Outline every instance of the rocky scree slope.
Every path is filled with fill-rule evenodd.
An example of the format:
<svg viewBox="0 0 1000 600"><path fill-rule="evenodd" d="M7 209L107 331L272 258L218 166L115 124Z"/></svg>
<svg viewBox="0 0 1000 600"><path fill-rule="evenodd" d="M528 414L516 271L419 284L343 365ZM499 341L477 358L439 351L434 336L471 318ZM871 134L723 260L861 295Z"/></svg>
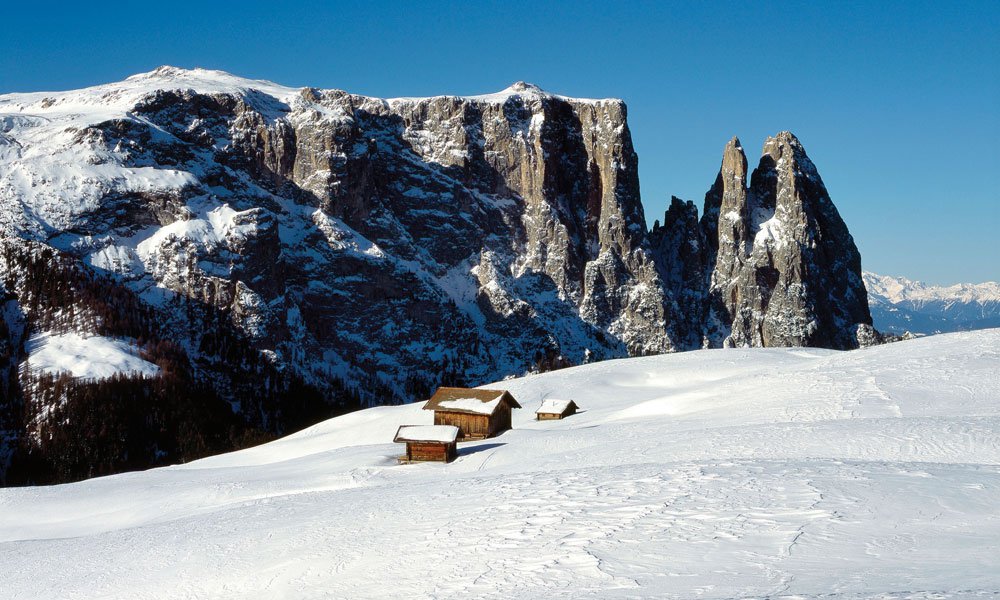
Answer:
<svg viewBox="0 0 1000 600"><path fill-rule="evenodd" d="M767 140L760 164L746 186L746 159L736 139L725 150L722 168L699 220L694 204L674 200L662 224L647 232L639 193L638 168L622 100L566 99L522 82L494 95L463 97L377 99L334 90L294 89L217 72L164 67L117 83L69 92L0 95L0 227L9 238L43 244L129 290L154 310L165 326L182 332L177 341L192 362L218 374L228 362L192 326L191 314L221 315L250 347L280 371L291 372L322 395L349 385L369 404L413 400L442 382L476 384L510 375L609 358L727 345L804 345L849 348L874 341L857 250L801 144L787 131ZM13 312L22 299L17 290L6 290Z"/></svg>

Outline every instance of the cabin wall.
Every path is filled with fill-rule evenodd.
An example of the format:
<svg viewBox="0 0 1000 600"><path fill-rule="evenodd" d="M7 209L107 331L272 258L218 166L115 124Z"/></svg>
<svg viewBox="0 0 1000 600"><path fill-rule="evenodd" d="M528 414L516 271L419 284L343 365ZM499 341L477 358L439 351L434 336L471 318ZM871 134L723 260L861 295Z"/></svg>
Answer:
<svg viewBox="0 0 1000 600"><path fill-rule="evenodd" d="M492 415L479 415L438 411L434 411L434 425L453 425L459 427L460 431L459 438L483 438L492 437L512 428L512 411L509 405L501 404Z"/></svg>
<svg viewBox="0 0 1000 600"><path fill-rule="evenodd" d="M497 409L493 416L491 427L490 436L496 435L512 428L511 421L511 409L506 403L502 403Z"/></svg>
<svg viewBox="0 0 1000 600"><path fill-rule="evenodd" d="M563 413L536 413L536 420L560 420L568 416L575 414L576 410L574 406L570 405Z"/></svg>
<svg viewBox="0 0 1000 600"><path fill-rule="evenodd" d="M407 445L407 458L412 461L436 461L449 462L455 458L457 454L455 443L448 444L429 442L409 442Z"/></svg>
<svg viewBox="0 0 1000 600"><path fill-rule="evenodd" d="M471 437L490 437L490 418L486 415L476 415L470 414L435 411L434 422L435 425L453 425L459 427L460 431L459 438Z"/></svg>

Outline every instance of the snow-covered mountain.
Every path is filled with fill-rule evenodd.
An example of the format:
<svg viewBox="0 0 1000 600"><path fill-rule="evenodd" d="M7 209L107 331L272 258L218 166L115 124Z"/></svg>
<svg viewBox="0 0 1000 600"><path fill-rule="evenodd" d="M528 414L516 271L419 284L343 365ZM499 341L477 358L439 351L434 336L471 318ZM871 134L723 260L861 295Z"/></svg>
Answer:
<svg viewBox="0 0 1000 600"><path fill-rule="evenodd" d="M5 598L338 598L733 598L737 597L854 598L992 598L1000 587L1000 435L1000 329L929 337L845 353L814 349L724 349L609 361L493 384L510 390L525 408L514 412L514 429L497 438L462 445L454 463L397 465L401 447L390 442L398 425L430 423L432 416L418 405L374 408L335 418L277 442L184 465L48 487L0 489L0 590ZM562 421L534 421L531 414L547 397L574 398L582 411Z"/></svg>
<svg viewBox="0 0 1000 600"><path fill-rule="evenodd" d="M1000 327L1000 283L962 284L950 286L934 286L900 277L883 276L864 271L863 276L869 297L869 303L875 326L881 331L899 334L906 332L926 334Z"/></svg>
<svg viewBox="0 0 1000 600"><path fill-rule="evenodd" d="M707 194L701 219L693 203L676 200L654 231L647 231L639 192L638 165L622 100L567 99L523 82L486 96L378 99L335 90L297 89L209 70L164 67L114 83L75 91L0 95L0 290L5 316L0 344L0 384L13 400L0 404L0 430L29 432L40 445L77 410L83 383L35 377L29 340L98 336L159 367L155 396L176 397L160 380L168 378L198 400L152 431L189 431L190 444L177 444L170 435L129 455L187 458L199 448L283 432L323 411L288 405L292 398L321 398L341 411L357 403L392 403L422 398L441 383L477 384L507 376L612 358L729 345L851 347L877 342L860 276L860 255L801 143L787 131L768 139L749 183L746 156L735 138L726 146L719 176ZM207 433L196 406L230 407L244 422ZM102 390L90 412L120 411ZM114 470L116 452L100 461Z"/></svg>

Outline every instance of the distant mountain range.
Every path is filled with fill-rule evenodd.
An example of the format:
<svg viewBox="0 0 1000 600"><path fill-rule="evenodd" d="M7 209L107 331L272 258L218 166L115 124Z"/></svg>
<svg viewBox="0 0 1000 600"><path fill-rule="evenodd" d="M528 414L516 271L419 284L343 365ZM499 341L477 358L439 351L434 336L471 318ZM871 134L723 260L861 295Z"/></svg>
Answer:
<svg viewBox="0 0 1000 600"><path fill-rule="evenodd" d="M929 334L1000 327L1000 283L960 284L946 287L929 285L901 277L884 276L864 271L863 278L868 292L870 309L875 327L881 332L902 334L908 331L917 334Z"/></svg>

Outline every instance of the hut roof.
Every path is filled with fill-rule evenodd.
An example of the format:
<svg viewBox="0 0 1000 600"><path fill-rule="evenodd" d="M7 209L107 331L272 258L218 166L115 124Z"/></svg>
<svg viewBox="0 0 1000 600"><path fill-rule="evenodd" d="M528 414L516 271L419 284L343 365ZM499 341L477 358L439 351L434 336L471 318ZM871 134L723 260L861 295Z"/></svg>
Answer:
<svg viewBox="0 0 1000 600"><path fill-rule="evenodd" d="M536 410L536 414L562 414L571 407L577 407L574 401L570 400L551 398L547 398L543 402L538 410Z"/></svg>
<svg viewBox="0 0 1000 600"><path fill-rule="evenodd" d="M456 441L459 431L458 427L451 425L404 425L399 427L393 441L398 443L403 442L432 442L451 443Z"/></svg>
<svg viewBox="0 0 1000 600"><path fill-rule="evenodd" d="M521 408L520 404L506 390L491 390L443 387L438 389L431 399L426 402L423 410L436 410L468 414L489 415L493 413L501 403L505 402L513 408Z"/></svg>

